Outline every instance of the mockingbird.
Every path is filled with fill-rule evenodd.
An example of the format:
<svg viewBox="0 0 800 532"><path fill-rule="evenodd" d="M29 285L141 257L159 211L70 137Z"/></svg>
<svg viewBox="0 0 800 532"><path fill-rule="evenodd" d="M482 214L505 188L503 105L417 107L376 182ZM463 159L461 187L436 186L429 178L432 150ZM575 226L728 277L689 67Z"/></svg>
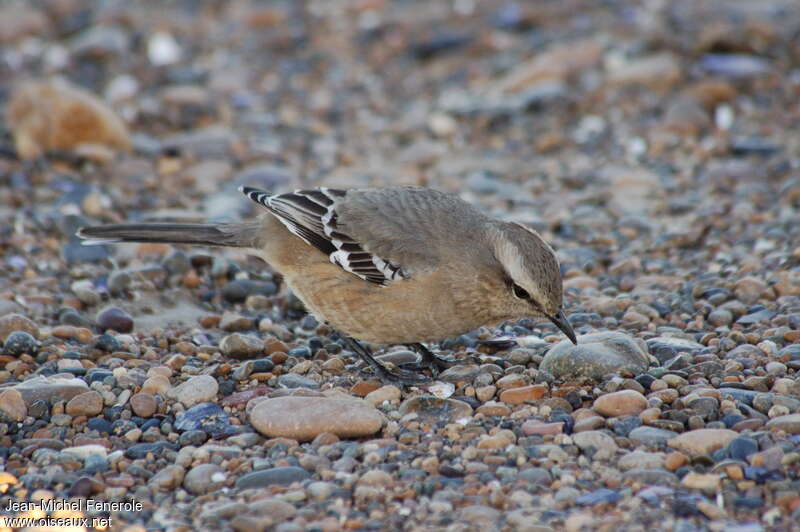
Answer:
<svg viewBox="0 0 800 532"><path fill-rule="evenodd" d="M343 190L324 188L277 194L243 186L239 190L267 211L254 221L211 224L125 224L85 227L77 233L89 243L158 242L247 248L281 273L290 288L311 312L343 333L350 348L366 361L382 379L416 384L425 380L416 372L383 366L359 341L386 344L406 344L421 355L422 365L434 372L452 363L428 351L421 343L458 335L485 325L522 317L547 317L576 344L576 336L562 309L562 280L555 252L536 232L522 225L493 219L456 196L425 188L407 187Z"/></svg>

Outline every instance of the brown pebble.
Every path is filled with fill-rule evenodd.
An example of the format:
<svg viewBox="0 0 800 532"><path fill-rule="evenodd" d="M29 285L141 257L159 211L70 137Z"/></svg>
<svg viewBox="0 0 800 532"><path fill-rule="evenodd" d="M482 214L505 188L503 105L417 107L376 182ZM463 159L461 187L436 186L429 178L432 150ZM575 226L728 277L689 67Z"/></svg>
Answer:
<svg viewBox="0 0 800 532"><path fill-rule="evenodd" d="M165 395L167 391L171 389L171 385L169 379L163 375L156 374L146 379L142 386L141 391L143 394Z"/></svg>
<svg viewBox="0 0 800 532"><path fill-rule="evenodd" d="M182 280L182 284L187 288L192 289L197 288L201 284L202 280L195 270L189 270L184 276Z"/></svg>
<svg viewBox="0 0 800 532"><path fill-rule="evenodd" d="M125 151L130 150L131 142L126 125L103 100L90 92L60 80L47 81L31 81L20 85L9 101L6 112L7 123L13 126L12 132L17 153L24 159L33 159L51 151L69 151L85 146L95 145Z"/></svg>
<svg viewBox="0 0 800 532"><path fill-rule="evenodd" d="M150 418L156 411L158 406L156 398L154 396L147 393L140 393L133 395L130 399L130 404L133 411L137 416L144 418Z"/></svg>
<svg viewBox="0 0 800 532"><path fill-rule="evenodd" d="M615 417L629 415L637 415L648 407L648 400L639 392L632 390L623 390L611 393L598 397L593 404L593 409L602 415L609 417Z"/></svg>
<svg viewBox="0 0 800 532"><path fill-rule="evenodd" d="M39 330L37 325L30 319L22 315L12 313L0 317L0 343L4 342L8 336L15 331L22 331L30 334L35 338L39 338Z"/></svg>
<svg viewBox="0 0 800 532"><path fill-rule="evenodd" d="M0 422L4 418L16 422L20 422L24 420L27 415L27 407L23 398L19 391L12 389L8 389L0 393Z"/></svg>
<svg viewBox="0 0 800 532"><path fill-rule="evenodd" d="M535 401L542 398L548 391L548 387L543 384L538 384L536 385L532 385L507 389L501 392L499 397L500 401L507 404L516 405L522 404L528 401Z"/></svg>
<svg viewBox="0 0 800 532"><path fill-rule="evenodd" d="M664 464L667 469L671 471L674 471L683 466L687 464L689 460L688 456L678 451L673 451L666 456Z"/></svg>
<svg viewBox="0 0 800 532"><path fill-rule="evenodd" d="M380 388L381 384L380 381L374 380L369 380L365 381L363 380L354 384L350 389L350 393L356 396L362 397L366 397L370 393Z"/></svg>
<svg viewBox="0 0 800 532"><path fill-rule="evenodd" d="M208 316L203 316L198 320L201 327L206 328L214 328L218 326L222 317L218 315L206 315Z"/></svg>
<svg viewBox="0 0 800 532"><path fill-rule="evenodd" d="M491 450L502 449L508 446L510 442L505 438L497 436L488 436L483 438L478 442L476 448L484 450Z"/></svg>
<svg viewBox="0 0 800 532"><path fill-rule="evenodd" d="M93 390L79 394L71 399L66 405L65 412L72 416L85 416L89 417L97 415L101 413L103 408L103 397L97 392Z"/></svg>
<svg viewBox="0 0 800 532"><path fill-rule="evenodd" d="M507 405L500 402L487 402L477 408L476 412L485 415L483 416L494 417L504 417L510 415L511 409Z"/></svg>
<svg viewBox="0 0 800 532"><path fill-rule="evenodd" d="M272 337L265 339L264 344L265 353L268 355L272 355L272 354L277 352L281 352L285 353L289 351L289 347L284 343L276 338Z"/></svg>

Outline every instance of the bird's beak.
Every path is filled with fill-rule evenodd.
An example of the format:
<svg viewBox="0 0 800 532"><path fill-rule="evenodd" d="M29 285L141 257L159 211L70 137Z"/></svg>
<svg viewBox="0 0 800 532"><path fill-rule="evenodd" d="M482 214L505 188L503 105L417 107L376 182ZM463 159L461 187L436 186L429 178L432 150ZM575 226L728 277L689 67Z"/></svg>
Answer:
<svg viewBox="0 0 800 532"><path fill-rule="evenodd" d="M559 310L555 316L548 316L551 321L570 339L573 344L577 345L576 335L563 310Z"/></svg>

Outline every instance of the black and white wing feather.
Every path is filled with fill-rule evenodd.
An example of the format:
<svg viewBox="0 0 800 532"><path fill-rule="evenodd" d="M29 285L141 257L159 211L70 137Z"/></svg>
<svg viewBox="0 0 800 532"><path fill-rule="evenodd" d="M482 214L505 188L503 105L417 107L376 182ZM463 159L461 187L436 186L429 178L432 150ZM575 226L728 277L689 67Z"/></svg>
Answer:
<svg viewBox="0 0 800 532"><path fill-rule="evenodd" d="M271 195L265 191L249 187L240 187L240 191L249 198L265 207L283 223L289 231L327 255L333 263L364 280L381 285L406 278L401 267L374 255L360 243L337 229L337 220L336 201L344 197L346 192L342 190L325 188L309 190L297 190L291 193L276 195Z"/></svg>

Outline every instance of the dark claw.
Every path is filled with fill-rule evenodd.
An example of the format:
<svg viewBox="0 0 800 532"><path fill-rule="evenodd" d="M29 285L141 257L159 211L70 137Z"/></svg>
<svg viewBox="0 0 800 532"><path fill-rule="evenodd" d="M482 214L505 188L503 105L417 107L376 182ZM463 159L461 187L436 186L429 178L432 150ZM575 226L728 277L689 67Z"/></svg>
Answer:
<svg viewBox="0 0 800 532"><path fill-rule="evenodd" d="M454 359L439 356L433 353L420 343L414 343L407 346L422 356L419 362L406 365L403 366L418 369L429 369L435 378L439 371L445 370L461 362Z"/></svg>
<svg viewBox="0 0 800 532"><path fill-rule="evenodd" d="M430 380L424 375L399 368L391 369L380 362L371 354L367 348L354 339L349 337L345 337L345 341L354 352L373 368L373 370L383 383L388 384L402 384L413 385L425 383Z"/></svg>

